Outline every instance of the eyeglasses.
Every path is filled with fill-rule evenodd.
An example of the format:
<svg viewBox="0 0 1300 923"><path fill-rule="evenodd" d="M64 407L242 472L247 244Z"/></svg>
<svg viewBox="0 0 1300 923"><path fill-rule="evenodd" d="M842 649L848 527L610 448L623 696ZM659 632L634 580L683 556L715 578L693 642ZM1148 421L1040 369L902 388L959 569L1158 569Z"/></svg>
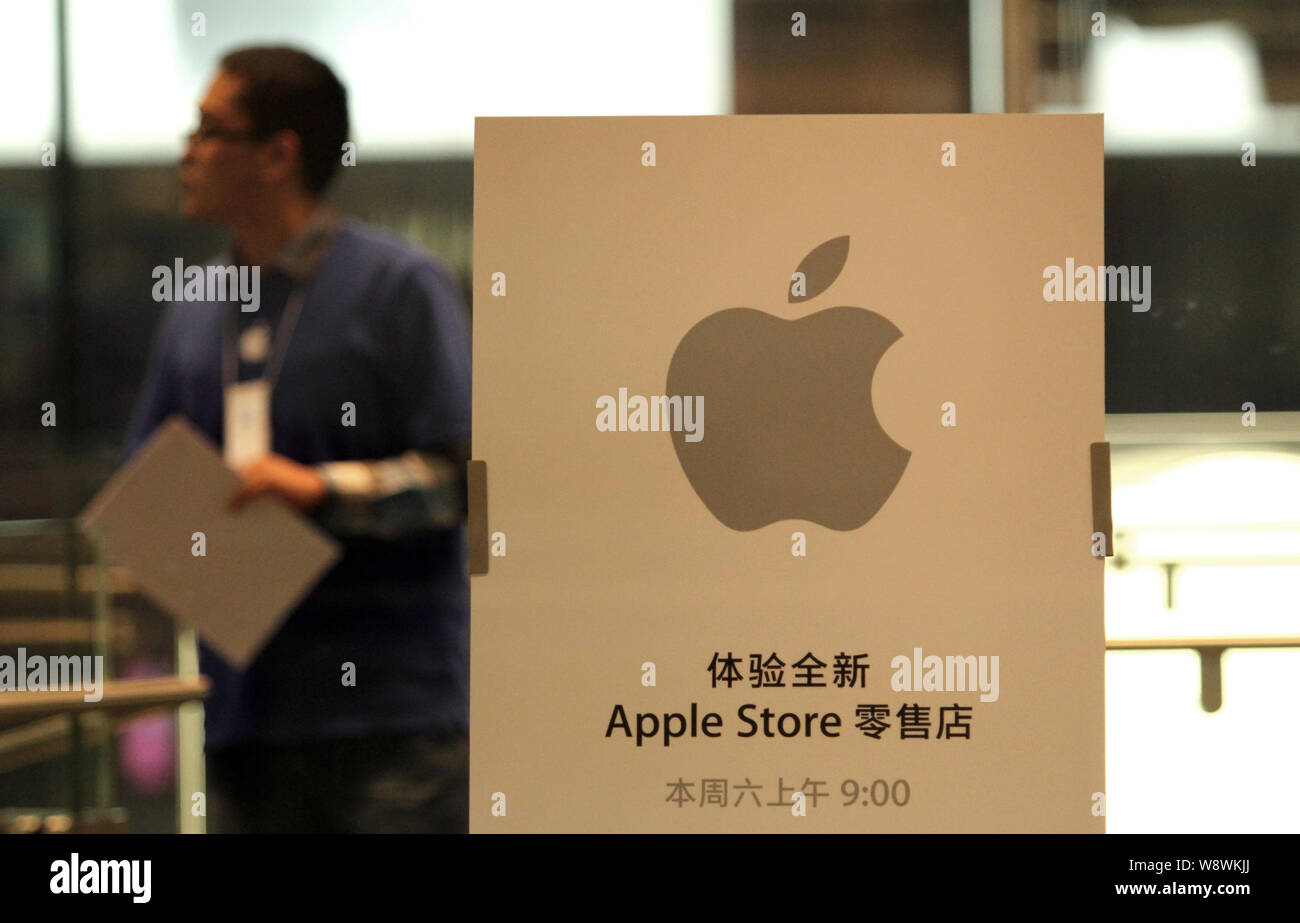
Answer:
<svg viewBox="0 0 1300 923"><path fill-rule="evenodd" d="M187 144L191 144L196 141L217 140L223 140L232 142L261 140L254 133L236 131L229 129L219 128L208 126L200 126L182 135L182 140Z"/></svg>

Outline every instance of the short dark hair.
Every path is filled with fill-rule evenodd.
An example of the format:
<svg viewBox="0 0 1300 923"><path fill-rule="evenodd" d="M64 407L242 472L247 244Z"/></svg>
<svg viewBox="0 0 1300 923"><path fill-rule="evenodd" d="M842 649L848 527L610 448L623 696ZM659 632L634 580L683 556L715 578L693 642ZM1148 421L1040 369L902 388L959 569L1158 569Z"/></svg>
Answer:
<svg viewBox="0 0 1300 923"><path fill-rule="evenodd" d="M264 139L281 130L290 130L297 134L301 142L302 184L309 193L317 196L325 190L340 164L340 152L349 132L346 89L327 65L303 51L287 46L253 46L229 52L220 61L220 68L241 78L245 83L240 102L251 121L253 134Z"/></svg>

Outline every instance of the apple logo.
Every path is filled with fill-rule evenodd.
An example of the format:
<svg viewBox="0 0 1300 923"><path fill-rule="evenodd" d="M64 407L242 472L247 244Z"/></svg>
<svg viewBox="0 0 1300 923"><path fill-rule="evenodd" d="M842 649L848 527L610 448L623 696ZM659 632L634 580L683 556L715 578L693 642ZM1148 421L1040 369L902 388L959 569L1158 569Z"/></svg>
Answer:
<svg viewBox="0 0 1300 923"><path fill-rule="evenodd" d="M888 319L860 307L836 306L790 321L747 307L730 308L705 317L684 335L669 365L666 394L708 396L708 434L691 443L680 430L670 434L685 475L704 504L724 526L746 532L785 519L806 520L840 532L861 527L881 509L897 485L912 454L892 440L875 417L871 388L875 370L885 351L903 335ZM849 236L828 240L810 252L797 269L804 274L804 291L792 284L789 303L809 300L827 290L847 261Z"/></svg>

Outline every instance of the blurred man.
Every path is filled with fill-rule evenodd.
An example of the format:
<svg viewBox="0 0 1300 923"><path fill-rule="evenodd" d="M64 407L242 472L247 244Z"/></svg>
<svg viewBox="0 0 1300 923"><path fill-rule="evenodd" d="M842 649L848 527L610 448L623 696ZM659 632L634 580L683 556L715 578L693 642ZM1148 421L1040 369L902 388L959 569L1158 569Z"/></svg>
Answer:
<svg viewBox="0 0 1300 923"><path fill-rule="evenodd" d="M231 234L231 252L214 263L259 268L260 291L255 312L236 302L171 302L163 316L127 442L131 453L171 414L181 413L229 452L237 437L244 485L231 502L237 507L268 492L300 509L343 543L345 555L242 672L204 646L200 666L214 684L206 706L208 828L215 831L460 832L467 828L468 600L463 532L465 463L470 433L470 354L467 311L445 269L395 238L334 214L322 198L339 165L349 132L346 91L327 66L305 53L285 47L255 47L226 54L203 100L180 167L184 214L222 226ZM227 404L265 415L263 435L226 420Z"/></svg>

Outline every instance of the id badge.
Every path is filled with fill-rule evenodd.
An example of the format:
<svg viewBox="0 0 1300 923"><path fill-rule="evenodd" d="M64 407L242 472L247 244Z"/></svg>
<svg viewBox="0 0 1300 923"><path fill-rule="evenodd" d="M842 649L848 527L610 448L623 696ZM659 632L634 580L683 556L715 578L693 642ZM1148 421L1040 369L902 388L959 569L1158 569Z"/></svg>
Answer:
<svg viewBox="0 0 1300 923"><path fill-rule="evenodd" d="M224 456L226 464L233 469L269 454L271 449L270 388L266 379L259 378L229 385L225 391Z"/></svg>

